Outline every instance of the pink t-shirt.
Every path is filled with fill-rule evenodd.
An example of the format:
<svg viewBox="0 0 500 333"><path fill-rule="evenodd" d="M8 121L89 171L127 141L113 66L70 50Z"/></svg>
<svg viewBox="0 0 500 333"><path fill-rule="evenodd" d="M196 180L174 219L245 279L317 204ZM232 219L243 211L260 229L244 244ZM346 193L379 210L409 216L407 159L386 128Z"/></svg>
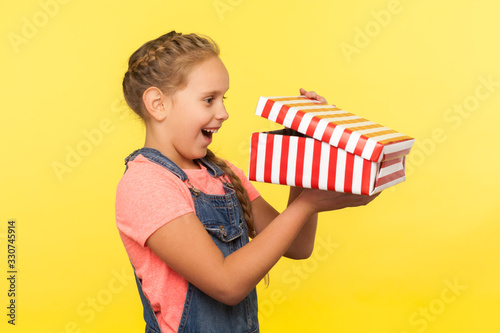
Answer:
<svg viewBox="0 0 500 333"><path fill-rule="evenodd" d="M187 185L165 168L139 155L132 161L128 162L128 169L118 184L116 202L116 221L120 236L138 277L142 279L143 291L150 301L158 319L162 332L176 332L179 325L185 300L188 283L184 278L172 269L145 245L147 240L154 232L167 223L183 215L195 211L193 201ZM190 169L184 170L193 186L208 194L225 194L220 180L209 175L203 166L202 169ZM242 182L247 191L251 201L259 197L259 193L246 177L243 171L228 163Z"/></svg>

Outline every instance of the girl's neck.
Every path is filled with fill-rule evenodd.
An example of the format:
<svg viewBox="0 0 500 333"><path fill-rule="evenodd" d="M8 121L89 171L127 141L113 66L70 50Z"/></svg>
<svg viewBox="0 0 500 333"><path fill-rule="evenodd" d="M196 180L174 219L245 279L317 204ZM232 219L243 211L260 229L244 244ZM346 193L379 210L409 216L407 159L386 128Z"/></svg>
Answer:
<svg viewBox="0 0 500 333"><path fill-rule="evenodd" d="M201 168L199 164L195 161L193 160L185 159L179 160L179 159L172 156L172 154L169 154L168 150L163 147L160 143L154 140L149 140L146 136L146 140L144 146L145 147L155 149L171 160L182 169L199 169Z"/></svg>
<svg viewBox="0 0 500 333"><path fill-rule="evenodd" d="M145 143L144 146L150 148L156 149L182 169L201 169L197 162L192 159L187 158L180 154L176 149L171 143L171 138L169 138L168 133L164 127L163 122L150 119L149 121L145 121L146 129Z"/></svg>

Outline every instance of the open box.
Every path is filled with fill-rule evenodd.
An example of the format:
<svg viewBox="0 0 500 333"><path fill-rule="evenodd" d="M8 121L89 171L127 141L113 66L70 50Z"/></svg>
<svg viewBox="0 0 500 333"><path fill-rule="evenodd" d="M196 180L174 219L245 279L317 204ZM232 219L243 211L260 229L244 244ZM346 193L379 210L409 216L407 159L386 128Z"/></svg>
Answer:
<svg viewBox="0 0 500 333"><path fill-rule="evenodd" d="M301 96L292 96L288 97L260 97L256 111L256 114L277 123L284 125L285 129L268 132L253 133L251 138L249 176L250 180L264 182L358 194L371 195L405 180L405 168L406 158L414 142L412 138L333 106Z"/></svg>

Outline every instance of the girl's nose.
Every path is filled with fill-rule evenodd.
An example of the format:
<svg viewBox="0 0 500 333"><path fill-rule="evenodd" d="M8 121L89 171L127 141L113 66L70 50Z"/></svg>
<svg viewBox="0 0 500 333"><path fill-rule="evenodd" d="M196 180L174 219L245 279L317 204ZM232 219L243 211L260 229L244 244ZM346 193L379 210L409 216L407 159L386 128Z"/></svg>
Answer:
<svg viewBox="0 0 500 333"><path fill-rule="evenodd" d="M222 105L217 111L215 117L217 120L224 121L228 119L229 117L229 115L226 110L225 105Z"/></svg>

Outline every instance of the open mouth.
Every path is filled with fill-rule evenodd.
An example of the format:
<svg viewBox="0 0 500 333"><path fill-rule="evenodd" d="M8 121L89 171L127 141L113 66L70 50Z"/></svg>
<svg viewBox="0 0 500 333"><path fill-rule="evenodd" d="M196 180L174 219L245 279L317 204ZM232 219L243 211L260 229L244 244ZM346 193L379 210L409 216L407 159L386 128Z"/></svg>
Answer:
<svg viewBox="0 0 500 333"><path fill-rule="evenodd" d="M218 132L218 129L202 129L202 132L203 136L209 139L211 139L213 134Z"/></svg>

